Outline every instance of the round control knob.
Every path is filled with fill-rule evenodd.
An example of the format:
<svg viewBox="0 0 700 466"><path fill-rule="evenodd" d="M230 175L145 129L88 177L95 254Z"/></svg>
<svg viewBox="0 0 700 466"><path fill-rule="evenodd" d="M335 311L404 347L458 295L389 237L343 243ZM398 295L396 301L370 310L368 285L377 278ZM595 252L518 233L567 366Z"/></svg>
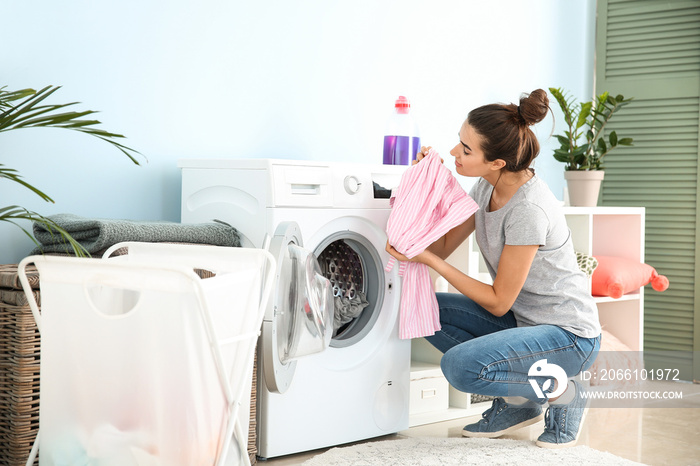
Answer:
<svg viewBox="0 0 700 466"><path fill-rule="evenodd" d="M361 184L357 178L357 177L351 175L347 175L344 180L344 187L346 192L351 195L358 193Z"/></svg>

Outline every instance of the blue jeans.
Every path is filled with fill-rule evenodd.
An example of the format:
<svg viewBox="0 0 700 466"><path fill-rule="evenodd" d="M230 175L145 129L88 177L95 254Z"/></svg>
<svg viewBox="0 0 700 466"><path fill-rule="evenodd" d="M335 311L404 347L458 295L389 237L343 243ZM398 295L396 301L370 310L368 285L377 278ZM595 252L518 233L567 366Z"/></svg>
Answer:
<svg viewBox="0 0 700 466"><path fill-rule="evenodd" d="M583 338L554 325L540 325L528 327L518 327L512 310L500 317L496 317L464 295L452 293L437 293L442 329L432 336L425 338L444 354L441 361L442 370L450 385L463 392L495 396L521 396L542 404L547 400L538 395L529 380L536 380L542 395L555 389L553 373L548 373L544 376L538 376L532 365L546 358L546 364L554 364L563 369L567 378L575 376L592 365L600 348L600 336L593 338Z"/></svg>

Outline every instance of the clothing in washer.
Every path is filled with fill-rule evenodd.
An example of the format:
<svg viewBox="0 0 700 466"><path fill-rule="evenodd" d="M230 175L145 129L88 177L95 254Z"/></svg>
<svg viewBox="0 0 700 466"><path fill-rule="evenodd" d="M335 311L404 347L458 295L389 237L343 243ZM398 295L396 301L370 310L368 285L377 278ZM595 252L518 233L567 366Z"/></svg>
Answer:
<svg viewBox="0 0 700 466"><path fill-rule="evenodd" d="M424 160L408 169L404 174L399 185L392 193L391 203L392 209L387 225L388 241L395 249L409 258L414 257L454 227L463 223L478 210L478 206L470 196L466 194L449 170L443 165L438 153L431 149ZM403 277L400 307L400 338L407 339L433 335L440 327L439 307L435 295L428 267L423 264L412 262L401 262L399 272ZM390 271L396 260L392 256L385 270Z"/></svg>
<svg viewBox="0 0 700 466"><path fill-rule="evenodd" d="M346 297L336 296L334 299L334 320L333 322L334 332L337 332L340 327L350 322L361 314L362 312L369 304L365 296L361 291L357 291L353 297Z"/></svg>
<svg viewBox="0 0 700 466"><path fill-rule="evenodd" d="M359 316L369 304L363 291L364 277L362 262L357 253L344 241L340 240L332 243L323 250L318 259L323 276L329 280L332 287L334 299L334 314L333 325L334 335L343 326Z"/></svg>

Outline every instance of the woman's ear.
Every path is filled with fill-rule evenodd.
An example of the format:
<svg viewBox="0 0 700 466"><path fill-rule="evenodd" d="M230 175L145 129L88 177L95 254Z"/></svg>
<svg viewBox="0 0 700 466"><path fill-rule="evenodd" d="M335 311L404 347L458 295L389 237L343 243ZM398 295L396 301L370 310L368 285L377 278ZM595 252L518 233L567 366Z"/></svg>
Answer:
<svg viewBox="0 0 700 466"><path fill-rule="evenodd" d="M491 169L494 170L500 170L506 166L506 162L502 159L497 159L494 161L490 162L491 164Z"/></svg>

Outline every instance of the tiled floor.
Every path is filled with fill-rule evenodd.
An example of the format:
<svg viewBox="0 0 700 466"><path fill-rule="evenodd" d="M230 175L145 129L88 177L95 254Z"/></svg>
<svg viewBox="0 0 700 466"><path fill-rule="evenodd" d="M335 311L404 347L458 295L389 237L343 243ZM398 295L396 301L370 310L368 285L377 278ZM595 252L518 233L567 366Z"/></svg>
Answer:
<svg viewBox="0 0 700 466"><path fill-rule="evenodd" d="M672 408L658 407L658 403L646 403L644 407L626 408L593 408L589 410L578 444L614 454L621 457L650 465L700 465L700 385L683 383L683 408ZM472 417L413 427L392 435L370 441L411 437L460 437L463 425L477 421L478 415ZM284 466L300 464L325 450L316 451L272 459L257 462L262 466ZM534 441L542 431L543 426L539 424L521 430L506 438ZM653 388L664 390L676 390L678 385L658 383Z"/></svg>

